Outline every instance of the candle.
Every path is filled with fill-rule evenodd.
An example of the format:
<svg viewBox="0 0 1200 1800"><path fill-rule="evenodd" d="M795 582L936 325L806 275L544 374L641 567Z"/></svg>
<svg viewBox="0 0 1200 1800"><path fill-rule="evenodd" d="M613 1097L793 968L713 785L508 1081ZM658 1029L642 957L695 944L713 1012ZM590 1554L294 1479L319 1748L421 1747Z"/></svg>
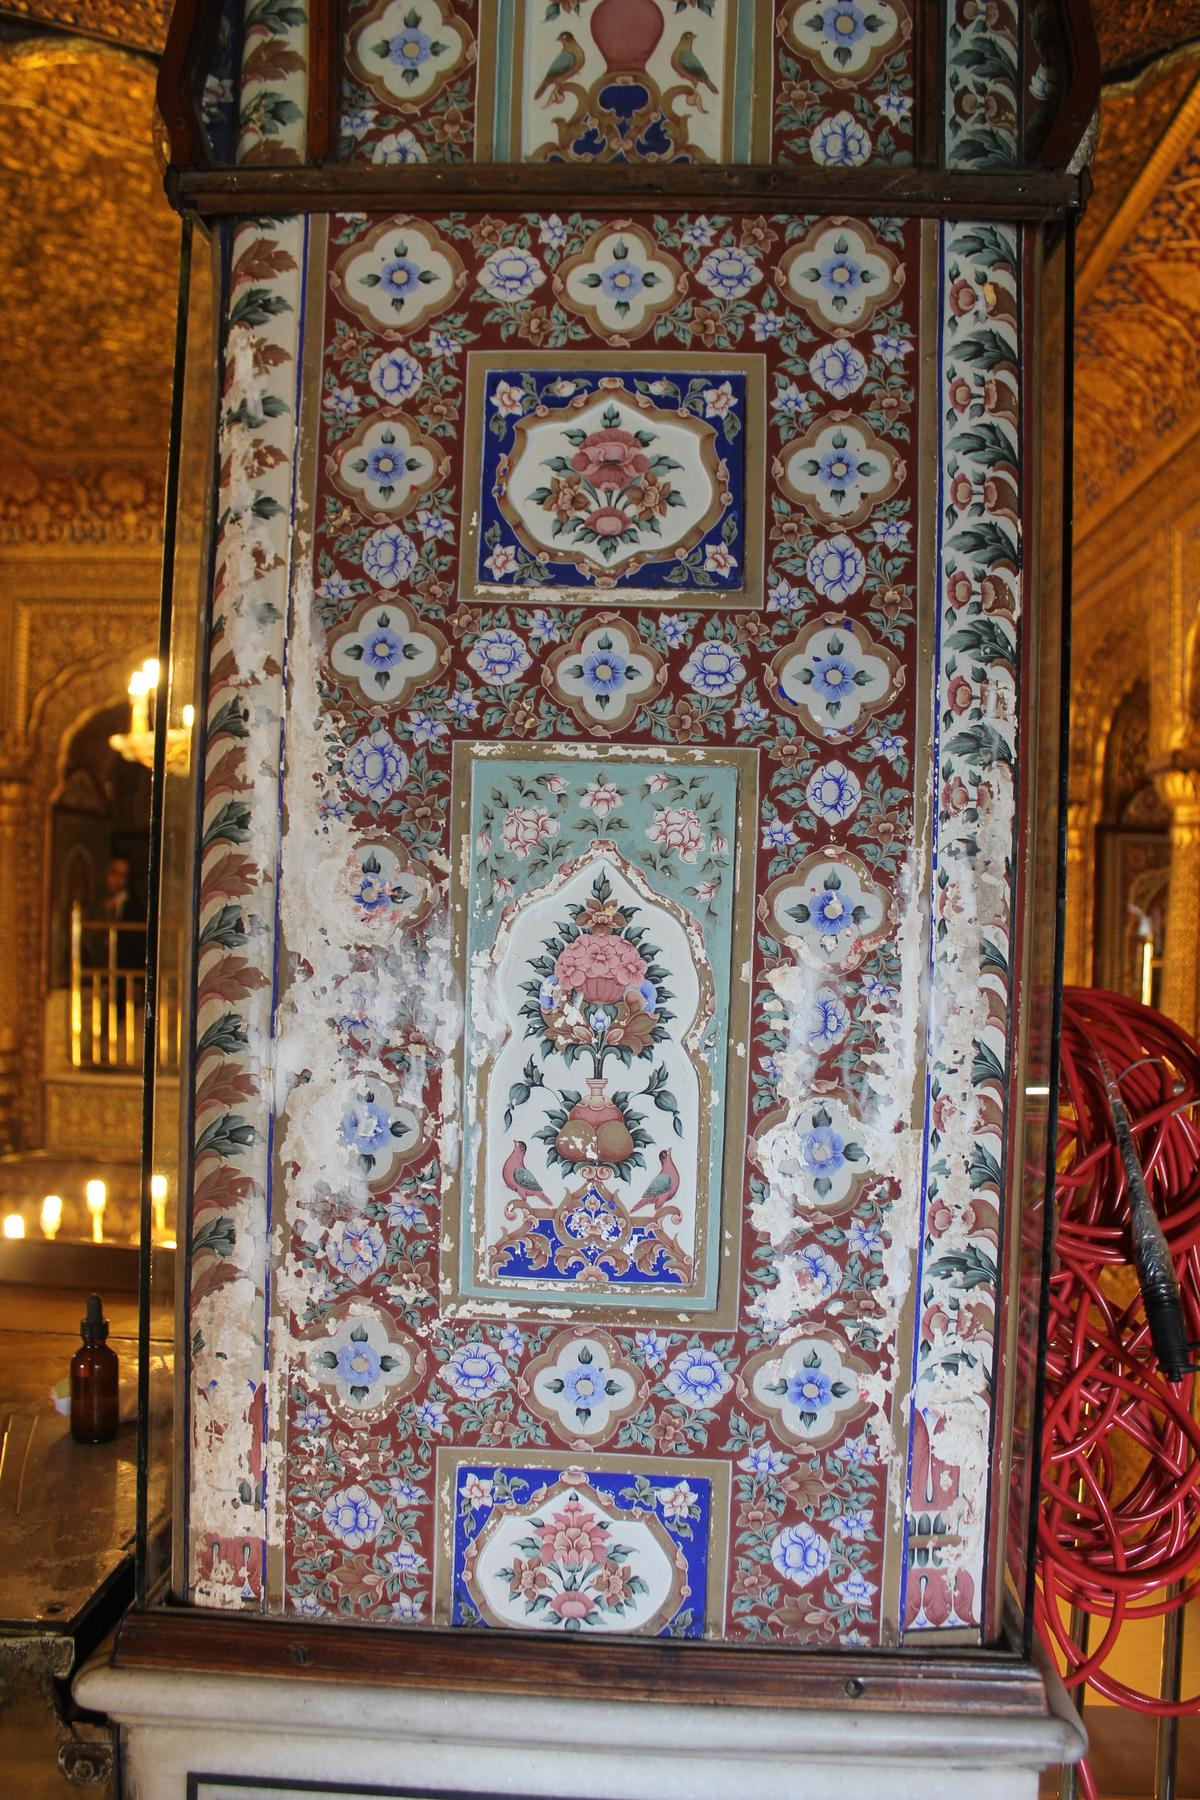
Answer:
<svg viewBox="0 0 1200 1800"><path fill-rule="evenodd" d="M86 1183L86 1202L88 1210L92 1216L92 1242L98 1244L103 1242L103 1218L106 1202L106 1188L103 1180L93 1179Z"/></svg>
<svg viewBox="0 0 1200 1800"><path fill-rule="evenodd" d="M9 1214L4 1217L2 1229L4 1238L10 1240L18 1240L25 1238L25 1226L23 1217L19 1214Z"/></svg>
<svg viewBox="0 0 1200 1800"><path fill-rule="evenodd" d="M156 1237L161 1238L165 1232L165 1219L168 1185L166 1176L160 1173L151 1175L150 1190L153 1212L153 1230Z"/></svg>
<svg viewBox="0 0 1200 1800"><path fill-rule="evenodd" d="M63 1204L61 1197L55 1194L47 1194L43 1199L40 1216L40 1224L43 1235L51 1241L55 1238L60 1227L62 1218Z"/></svg>

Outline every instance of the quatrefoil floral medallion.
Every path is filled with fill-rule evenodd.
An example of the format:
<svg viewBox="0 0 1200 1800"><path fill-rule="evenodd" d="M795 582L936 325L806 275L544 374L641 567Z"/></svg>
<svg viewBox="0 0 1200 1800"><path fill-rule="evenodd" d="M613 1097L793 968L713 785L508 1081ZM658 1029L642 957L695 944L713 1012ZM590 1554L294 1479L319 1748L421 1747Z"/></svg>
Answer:
<svg viewBox="0 0 1200 1800"><path fill-rule="evenodd" d="M737 1383L738 1395L787 1442L804 1447L818 1448L844 1435L849 1424L869 1410L859 1385L869 1375L865 1366L836 1343L817 1338L795 1338L784 1348L772 1347L749 1359Z"/></svg>
<svg viewBox="0 0 1200 1800"><path fill-rule="evenodd" d="M377 226L358 246L349 249L339 260L330 281L343 303L385 338L400 338L418 332L428 321L454 303L468 276L455 249L427 224L403 215Z"/></svg>
<svg viewBox="0 0 1200 1800"><path fill-rule="evenodd" d="M894 901L887 891L875 883L868 868L856 855L833 845L806 857L794 871L770 884L758 902L762 922L800 962L823 969L857 967L872 948L885 937L894 917Z"/></svg>
<svg viewBox="0 0 1200 1800"><path fill-rule="evenodd" d="M877 711L892 702L902 686L905 674L893 652L874 642L863 626L833 615L820 619L774 656L764 675L764 683L778 705L804 720L823 737L833 742L846 741Z"/></svg>
<svg viewBox="0 0 1200 1800"><path fill-rule="evenodd" d="M901 0L791 0L781 19L781 34L799 54L817 65L823 77L836 87L857 87L866 82L884 60L908 37L912 26Z"/></svg>
<svg viewBox="0 0 1200 1800"><path fill-rule="evenodd" d="M405 600L373 597L359 605L349 621L330 636L329 655L331 666L343 683L354 685L370 710L393 709L405 705L417 691L441 674L450 659L450 646L435 626L419 621Z"/></svg>
<svg viewBox="0 0 1200 1800"><path fill-rule="evenodd" d="M310 1377L331 1392L331 1398L344 1412L357 1416L378 1414L414 1389L423 1374L427 1358L426 1351L406 1336L394 1335L385 1319L372 1309L356 1302L341 1315L327 1321L328 1335L312 1344L307 1354Z"/></svg>
<svg viewBox="0 0 1200 1800"><path fill-rule="evenodd" d="M414 112L443 89L454 75L475 61L475 41L461 19L447 17L447 9L436 0L382 0L350 34L347 59L355 75L379 98L403 113Z"/></svg>
<svg viewBox="0 0 1200 1800"><path fill-rule="evenodd" d="M530 1409L545 1421L558 1438L578 1448L600 1443L612 1435L624 1417L643 1403L648 1392L646 1377L622 1355L616 1343L606 1332L584 1328L567 1331L552 1340L544 1353L529 1364L518 1380L518 1390Z"/></svg>
<svg viewBox="0 0 1200 1800"><path fill-rule="evenodd" d="M786 491L799 502L818 524L834 523L851 528L864 522L876 506L894 495L904 476L905 462L864 423L841 411L819 417L773 469Z"/></svg>
<svg viewBox="0 0 1200 1800"><path fill-rule="evenodd" d="M618 346L645 333L659 316L672 308L682 296L688 282L685 272L675 259L662 251L645 229L621 220L594 233L582 251L564 261L554 280L555 292L564 306L584 317L597 335Z"/></svg>
<svg viewBox="0 0 1200 1800"><path fill-rule="evenodd" d="M866 225L839 218L817 223L801 242L789 250L780 263L779 278L785 292L807 311L819 329L839 328L852 333L866 328L878 310L893 299L903 284L904 272L893 253L883 246Z"/></svg>
<svg viewBox="0 0 1200 1800"><path fill-rule="evenodd" d="M407 512L424 492L435 486L450 463L443 450L426 439L403 415L391 414L364 420L349 439L330 454L326 467L335 486L375 523L382 524Z"/></svg>
<svg viewBox="0 0 1200 1800"><path fill-rule="evenodd" d="M552 695L564 703L592 736L608 736L627 725L641 706L648 704L663 687L668 672L662 658L641 638L635 627L613 613L604 613L578 627L570 642L552 654L543 669L542 682Z"/></svg>
<svg viewBox="0 0 1200 1800"><path fill-rule="evenodd" d="M824 1218L851 1210L876 1172L865 1129L849 1107L835 1096L826 1095L801 1103L795 1111L774 1119L755 1135L750 1156L767 1178L773 1202L782 1212L780 1242L818 1227Z"/></svg>

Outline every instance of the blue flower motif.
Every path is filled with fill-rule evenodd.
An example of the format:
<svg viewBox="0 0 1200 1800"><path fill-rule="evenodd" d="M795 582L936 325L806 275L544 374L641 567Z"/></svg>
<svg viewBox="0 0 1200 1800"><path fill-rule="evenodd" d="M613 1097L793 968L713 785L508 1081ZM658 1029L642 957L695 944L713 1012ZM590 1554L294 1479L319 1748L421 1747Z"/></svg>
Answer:
<svg viewBox="0 0 1200 1800"><path fill-rule="evenodd" d="M871 1260L876 1252L880 1250L882 1241L880 1232L875 1228L856 1221L850 1227L848 1233L848 1244L851 1251L866 1260Z"/></svg>
<svg viewBox="0 0 1200 1800"><path fill-rule="evenodd" d="M497 1351L486 1344L468 1343L457 1348L442 1370L443 1377L461 1397L472 1399L482 1398L509 1384L509 1375Z"/></svg>
<svg viewBox="0 0 1200 1800"><path fill-rule="evenodd" d="M645 284L644 273L637 263L627 257L614 259L600 274L600 285L606 295L618 302L625 302L642 290Z"/></svg>
<svg viewBox="0 0 1200 1800"><path fill-rule="evenodd" d="M342 114L341 125L344 134L356 139L366 134L374 122L376 115L375 109L367 108L357 108Z"/></svg>
<svg viewBox="0 0 1200 1800"><path fill-rule="evenodd" d="M385 614L374 627L367 630L360 639L362 654L361 663L364 668L379 671L389 671L404 660L406 640L387 623Z"/></svg>
<svg viewBox="0 0 1200 1800"><path fill-rule="evenodd" d="M379 287L389 298L403 300L421 286L421 266L409 257L399 256L385 264L379 274Z"/></svg>
<svg viewBox="0 0 1200 1800"><path fill-rule="evenodd" d="M479 284L490 296L501 301L524 299L545 280L545 274L537 260L527 251L517 246L506 246L493 251L481 268L478 277Z"/></svg>
<svg viewBox="0 0 1200 1800"><path fill-rule="evenodd" d="M332 386L327 393L325 404L337 418L346 418L358 413L360 406L359 398L349 386Z"/></svg>
<svg viewBox="0 0 1200 1800"><path fill-rule="evenodd" d="M840 701L854 683L856 672L855 666L844 654L813 657L813 688L828 702Z"/></svg>
<svg viewBox="0 0 1200 1800"><path fill-rule="evenodd" d="M445 1408L442 1404L428 1401L421 1405L416 1415L418 1423L425 1429L432 1432L440 1432L446 1429L447 1423Z"/></svg>
<svg viewBox="0 0 1200 1800"><path fill-rule="evenodd" d="M698 280L720 298L733 300L743 297L762 276L762 272L754 258L741 247L727 246L711 250L701 263L697 271Z"/></svg>
<svg viewBox="0 0 1200 1800"><path fill-rule="evenodd" d="M530 629L531 639L540 647L559 640L561 634L559 622L551 615L542 610L534 615Z"/></svg>
<svg viewBox="0 0 1200 1800"><path fill-rule="evenodd" d="M696 646L684 666L681 677L697 692L715 696L727 694L735 689L745 677L745 667L735 651L729 646L721 642L707 641Z"/></svg>
<svg viewBox="0 0 1200 1800"><path fill-rule="evenodd" d="M856 292L863 284L863 269L859 261L847 250L826 258L818 266L818 277L821 285L831 296L843 296Z"/></svg>
<svg viewBox="0 0 1200 1800"><path fill-rule="evenodd" d="M589 1028L598 1035L602 1035L608 1028L612 1021L610 1014L605 1009L597 1007L592 1010L588 1017Z"/></svg>
<svg viewBox="0 0 1200 1800"><path fill-rule="evenodd" d="M784 418L798 420L810 410L810 401L792 381L778 388L772 400L772 407Z"/></svg>
<svg viewBox="0 0 1200 1800"><path fill-rule="evenodd" d="M759 1477L769 1477L782 1473L788 1465L790 1458L765 1444L751 1447L739 1461L738 1466L749 1473Z"/></svg>
<svg viewBox="0 0 1200 1800"><path fill-rule="evenodd" d="M638 1348L645 1362L654 1368L660 1365L665 1357L669 1342L655 1330L648 1331L638 1331L635 1335Z"/></svg>
<svg viewBox="0 0 1200 1800"><path fill-rule="evenodd" d="M428 61L432 52L432 40L428 35L411 26L406 26L387 41L387 61L403 69L416 69Z"/></svg>
<svg viewBox="0 0 1200 1800"><path fill-rule="evenodd" d="M330 1415L315 1402L310 1400L295 1416L295 1424L301 1432L312 1435L322 1433L330 1424Z"/></svg>
<svg viewBox="0 0 1200 1800"><path fill-rule="evenodd" d="M375 1155L390 1142L391 1121L387 1113L372 1098L368 1097L358 1101L343 1117L341 1131L343 1141L360 1155Z"/></svg>
<svg viewBox="0 0 1200 1800"><path fill-rule="evenodd" d="M400 1477L390 1477L388 1484L391 1496L398 1506L409 1506L423 1504L427 1498L423 1490L407 1479Z"/></svg>
<svg viewBox="0 0 1200 1800"><path fill-rule="evenodd" d="M734 713L734 724L739 730L752 729L765 723L768 717L767 710L753 697L744 697Z"/></svg>
<svg viewBox="0 0 1200 1800"><path fill-rule="evenodd" d="M794 1256L798 1275L824 1300L830 1298L842 1284L842 1272L836 1261L819 1244L810 1244L801 1248Z"/></svg>
<svg viewBox="0 0 1200 1800"><path fill-rule="evenodd" d="M385 728L380 727L368 737L360 739L347 752L343 766L343 775L348 785L363 798L379 803L386 802L402 786L407 774L407 758Z"/></svg>
<svg viewBox="0 0 1200 1800"><path fill-rule="evenodd" d="M854 1439L848 1440L842 1445L841 1456L851 1468L876 1466L878 1462L878 1452L876 1442L867 1432Z"/></svg>
<svg viewBox="0 0 1200 1800"><path fill-rule="evenodd" d="M856 1571L845 1578L837 1587L837 1593L850 1605L861 1608L870 1606L871 1597L876 1590L875 1585L869 1582Z"/></svg>
<svg viewBox="0 0 1200 1800"><path fill-rule="evenodd" d="M807 559L806 568L809 581L823 597L836 603L844 602L860 588L866 576L866 564L862 553L848 536L840 534L814 546Z"/></svg>
<svg viewBox="0 0 1200 1800"><path fill-rule="evenodd" d="M384 1554L384 1559L389 1572L393 1574L414 1572L425 1567L425 1560L418 1549L408 1538L400 1537Z"/></svg>
<svg viewBox="0 0 1200 1800"><path fill-rule="evenodd" d="M420 1206L411 1200L393 1201L389 1206L387 1218L389 1227L412 1229L424 1223L424 1214Z"/></svg>
<svg viewBox="0 0 1200 1800"><path fill-rule="evenodd" d="M844 1005L831 995L819 995L814 1004L814 1023L807 1040L814 1049L827 1049L841 1040L849 1026L849 1014Z"/></svg>
<svg viewBox="0 0 1200 1800"><path fill-rule="evenodd" d="M461 346L459 340L451 333L438 329L432 329L428 341L429 352L435 356L453 359Z"/></svg>
<svg viewBox="0 0 1200 1800"><path fill-rule="evenodd" d="M330 1261L339 1272L355 1279L361 1280L375 1271L383 1260L386 1249L382 1236L375 1224L365 1221L345 1223L331 1235L328 1253Z"/></svg>
<svg viewBox="0 0 1200 1800"><path fill-rule="evenodd" d="M450 697L448 705L456 721L461 724L468 723L478 715L479 703L471 693L459 691Z"/></svg>
<svg viewBox="0 0 1200 1800"><path fill-rule="evenodd" d="M368 1341L355 1341L351 1339L339 1345L334 1353L337 1373L350 1387L366 1389L379 1380L382 1372L380 1355Z"/></svg>
<svg viewBox="0 0 1200 1800"><path fill-rule="evenodd" d="M540 219L539 236L541 242L551 248L561 249L567 241L569 233L558 214L550 214Z"/></svg>
<svg viewBox="0 0 1200 1800"><path fill-rule="evenodd" d="M424 542L441 538L450 538L452 534L452 524L437 512L430 509L418 509L416 516L416 523Z"/></svg>
<svg viewBox="0 0 1200 1800"><path fill-rule="evenodd" d="M426 159L425 153L412 131L407 129L385 135L376 142L371 151L371 161L378 166L396 166L423 163Z"/></svg>
<svg viewBox="0 0 1200 1800"><path fill-rule="evenodd" d="M821 29L836 47L848 47L859 41L866 34L866 24L864 16L853 0L834 0L834 4L826 5L821 14Z"/></svg>
<svg viewBox="0 0 1200 1800"><path fill-rule="evenodd" d="M564 1408L588 1411L595 1407L598 1400L605 1397L605 1388L610 1373L604 1364L594 1359L590 1365L573 1367L561 1378L563 1384L562 1393Z"/></svg>
<svg viewBox="0 0 1200 1800"><path fill-rule="evenodd" d="M869 1518L864 1510L854 1510L842 1514L832 1521L832 1529L848 1541L863 1542L867 1539L869 1528Z"/></svg>
<svg viewBox="0 0 1200 1800"><path fill-rule="evenodd" d="M764 824L762 834L762 848L767 849L779 849L796 843L797 840L793 826L781 820L775 819Z"/></svg>
<svg viewBox="0 0 1200 1800"><path fill-rule="evenodd" d="M331 602L337 602L349 597L353 591L351 585L338 573L334 572L319 585L316 591L319 597Z"/></svg>
<svg viewBox="0 0 1200 1800"><path fill-rule="evenodd" d="M831 1379L822 1370L805 1368L789 1374L785 1380L786 1402L806 1413L818 1413L829 1405L833 1397Z"/></svg>
<svg viewBox="0 0 1200 1800"><path fill-rule="evenodd" d="M419 746L436 746L440 739L448 735L448 727L426 711L416 710L410 714L410 729L414 745Z"/></svg>
<svg viewBox="0 0 1200 1800"><path fill-rule="evenodd" d="M905 743L903 738L892 734L888 734L871 739L871 748L876 754L884 757L891 761L895 761L905 755Z"/></svg>
<svg viewBox="0 0 1200 1800"><path fill-rule="evenodd" d="M876 334L873 338L873 346L876 353L884 362L890 365L906 356L912 347L909 341L896 334Z"/></svg>
<svg viewBox="0 0 1200 1800"><path fill-rule="evenodd" d="M659 622L659 635L668 648L676 648L686 642L690 633L690 628L685 620L676 615L664 615Z"/></svg>
<svg viewBox="0 0 1200 1800"><path fill-rule="evenodd" d="M791 613L801 605L803 596L798 589L781 578L776 578L770 587L768 593L768 610L784 613Z"/></svg>
<svg viewBox="0 0 1200 1800"><path fill-rule="evenodd" d="M849 342L838 340L819 347L809 360L809 370L818 386L838 400L847 398L861 387L868 373L867 363L857 349Z"/></svg>
<svg viewBox="0 0 1200 1800"><path fill-rule="evenodd" d="M840 823L853 813L861 798L861 788L856 776L839 762L832 762L819 767L810 777L806 790L806 797L813 812L826 823Z"/></svg>
<svg viewBox="0 0 1200 1800"><path fill-rule="evenodd" d="M826 887L809 907L810 921L826 936L836 936L853 924L853 910L846 902L840 889Z"/></svg>
<svg viewBox="0 0 1200 1800"><path fill-rule="evenodd" d="M376 358L370 366L368 379L373 390L385 405L394 405L409 399L421 387L424 373L419 362L407 352L399 350L385 352Z"/></svg>
<svg viewBox="0 0 1200 1800"><path fill-rule="evenodd" d="M771 1551L772 1564L780 1575L799 1586L807 1585L815 1576L823 1574L828 1567L831 1554L829 1543L805 1521L780 1531L773 1541Z"/></svg>
<svg viewBox="0 0 1200 1800"><path fill-rule="evenodd" d="M722 1362L712 1351L696 1347L679 1352L672 1361L665 1379L665 1385L678 1401L692 1412L717 1404L732 1384Z"/></svg>
<svg viewBox="0 0 1200 1800"><path fill-rule="evenodd" d="M585 685L595 692L611 694L623 687L628 675L628 662L617 650L596 651L583 662L583 678Z"/></svg>
<svg viewBox="0 0 1200 1800"><path fill-rule="evenodd" d="M304 1617L325 1617L325 1610L320 1601L314 1593L307 1593L293 1599L293 1608L296 1613Z"/></svg>
<svg viewBox="0 0 1200 1800"><path fill-rule="evenodd" d="M910 525L907 521L890 520L875 528L875 536L888 549L894 551L898 550L906 545L910 530Z"/></svg>
<svg viewBox="0 0 1200 1800"><path fill-rule="evenodd" d="M502 687L518 679L530 665L532 660L520 638L513 631L503 628L496 628L481 634L476 640L466 660L487 683Z"/></svg>
<svg viewBox="0 0 1200 1800"><path fill-rule="evenodd" d="M325 1503L322 1516L327 1530L351 1549L357 1549L377 1536L382 1524L383 1516L380 1507L358 1483L330 1494Z"/></svg>
<svg viewBox="0 0 1200 1800"><path fill-rule="evenodd" d="M365 456L363 473L367 481L387 491L395 486L398 479L407 473L406 459L392 444L384 443L368 449Z"/></svg>
<svg viewBox="0 0 1200 1800"><path fill-rule="evenodd" d="M778 313L769 310L754 313L751 323L754 339L758 342L769 341L779 336L783 328L783 321Z"/></svg>
<svg viewBox="0 0 1200 1800"><path fill-rule="evenodd" d="M861 459L852 451L845 449L828 452L818 459L817 476L823 484L831 488L844 489L858 479L861 463Z"/></svg>
<svg viewBox="0 0 1200 1800"><path fill-rule="evenodd" d="M876 108L893 124L899 126L906 122L912 108L912 98L893 90L875 99Z"/></svg>
<svg viewBox="0 0 1200 1800"><path fill-rule="evenodd" d="M509 1325L502 1332L498 1340L498 1345L504 1355L511 1356L519 1355L523 1349L524 1343L523 1335L515 1325Z"/></svg>
<svg viewBox="0 0 1200 1800"><path fill-rule="evenodd" d="M845 1141L828 1126L817 1126L801 1136L798 1148L800 1163L807 1173L819 1179L827 1178L845 1166Z"/></svg>
<svg viewBox="0 0 1200 1800"><path fill-rule="evenodd" d="M820 121L810 138L810 151L817 166L834 167L860 167L868 161L871 153L871 139L865 129L846 111Z"/></svg>

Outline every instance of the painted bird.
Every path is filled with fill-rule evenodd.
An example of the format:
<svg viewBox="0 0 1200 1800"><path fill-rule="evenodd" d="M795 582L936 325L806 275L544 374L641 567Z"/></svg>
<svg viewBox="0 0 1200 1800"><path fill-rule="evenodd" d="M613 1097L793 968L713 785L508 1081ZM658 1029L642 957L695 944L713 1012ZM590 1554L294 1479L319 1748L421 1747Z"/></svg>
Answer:
<svg viewBox="0 0 1200 1800"><path fill-rule="evenodd" d="M698 112L708 112L701 99L700 88L707 87L713 94L720 94L718 89L694 50L696 33L689 31L682 34L671 56L670 65L672 69L691 90L691 98Z"/></svg>
<svg viewBox="0 0 1200 1800"><path fill-rule="evenodd" d="M680 1185L680 1177L670 1149L660 1151L660 1173L651 1179L634 1209L638 1210L646 1204L654 1205L657 1210L673 1199Z"/></svg>
<svg viewBox="0 0 1200 1800"><path fill-rule="evenodd" d="M543 1190L525 1166L524 1159L527 1144L516 1139L501 1172L503 1183L511 1191L520 1195L545 1198Z"/></svg>
<svg viewBox="0 0 1200 1800"><path fill-rule="evenodd" d="M535 102L545 94L550 93L550 103L563 98L563 85L581 70L585 60L582 48L569 30L557 35L562 50L551 62L541 83L534 95Z"/></svg>

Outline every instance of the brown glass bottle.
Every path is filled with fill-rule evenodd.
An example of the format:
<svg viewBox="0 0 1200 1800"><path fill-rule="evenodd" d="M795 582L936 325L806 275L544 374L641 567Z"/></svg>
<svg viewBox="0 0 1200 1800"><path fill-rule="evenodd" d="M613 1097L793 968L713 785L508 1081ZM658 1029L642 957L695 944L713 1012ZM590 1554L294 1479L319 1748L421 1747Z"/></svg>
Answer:
<svg viewBox="0 0 1200 1800"><path fill-rule="evenodd" d="M72 1437L80 1443L104 1443L114 1438L118 1428L118 1357L106 1342L109 1330L99 1295L91 1295L88 1300L86 1317L81 1321L82 1346L73 1355L70 1369L71 1387L70 1429Z"/></svg>

